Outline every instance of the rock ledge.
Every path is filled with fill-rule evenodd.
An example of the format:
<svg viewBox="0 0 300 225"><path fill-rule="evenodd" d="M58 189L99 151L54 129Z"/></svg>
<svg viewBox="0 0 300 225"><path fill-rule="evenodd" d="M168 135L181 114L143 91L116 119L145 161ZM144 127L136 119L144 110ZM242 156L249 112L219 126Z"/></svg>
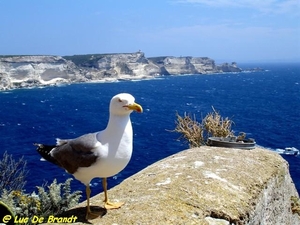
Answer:
<svg viewBox="0 0 300 225"><path fill-rule="evenodd" d="M103 211L103 216L89 222L97 224L181 224L224 224L254 225L258 224L273 225L289 225L300 224L299 215L291 213L291 196L299 196L290 176L287 162L278 154L262 148L256 148L252 150L243 150L203 146L204 147L185 150L155 163L127 179L117 186L109 190L110 199L114 201L125 201L126 203L123 207L117 210ZM84 222L86 201L64 215L78 215L77 225ZM91 201L93 206L103 206L103 193L93 197ZM98 191L93 188L93 192Z"/></svg>

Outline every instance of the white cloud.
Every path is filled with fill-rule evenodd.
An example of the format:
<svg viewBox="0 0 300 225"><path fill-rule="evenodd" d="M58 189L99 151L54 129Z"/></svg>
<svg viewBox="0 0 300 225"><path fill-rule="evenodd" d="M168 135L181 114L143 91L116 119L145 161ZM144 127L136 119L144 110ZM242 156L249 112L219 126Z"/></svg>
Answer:
<svg viewBox="0 0 300 225"><path fill-rule="evenodd" d="M212 7L223 7L242 8L246 8L253 9L259 11L263 13L280 14L292 13L298 15L299 15L300 9L300 1L298 0L244 0L240 1L232 0L175 0L173 1L177 3L196 4L200 4Z"/></svg>

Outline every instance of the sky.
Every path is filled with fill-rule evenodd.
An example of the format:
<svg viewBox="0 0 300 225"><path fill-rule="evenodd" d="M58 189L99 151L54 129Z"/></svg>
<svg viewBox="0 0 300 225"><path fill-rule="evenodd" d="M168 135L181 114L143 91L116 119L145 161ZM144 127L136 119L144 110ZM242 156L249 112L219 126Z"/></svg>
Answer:
<svg viewBox="0 0 300 225"><path fill-rule="evenodd" d="M0 55L60 55L58 56L85 54L118 53L144 52L146 57L163 56L183 56L208 57L220 62L300 62L300 0L41 0L0 0Z"/></svg>

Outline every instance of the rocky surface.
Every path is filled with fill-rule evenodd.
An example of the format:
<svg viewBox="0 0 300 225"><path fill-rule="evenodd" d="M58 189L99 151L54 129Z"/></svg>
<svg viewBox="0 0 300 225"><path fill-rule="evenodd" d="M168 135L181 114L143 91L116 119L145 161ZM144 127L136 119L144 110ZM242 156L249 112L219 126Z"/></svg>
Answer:
<svg viewBox="0 0 300 225"><path fill-rule="evenodd" d="M216 67L214 60L211 59L206 57L160 57L156 58L150 58L150 62L151 61L157 65L159 65L161 70L165 75L174 74L204 74L222 72L219 68Z"/></svg>
<svg viewBox="0 0 300 225"><path fill-rule="evenodd" d="M203 147L186 150L155 163L127 179L117 186L109 190L109 196L112 201L127 202L121 209L107 211L103 209L103 193L91 198L92 208L102 216L90 220L89 223L98 224L112 224L116 225L135 224L191 224L256 225L260 224L269 225L291 225L300 224L299 216L291 212L291 196L299 197L289 173L287 162L278 154L262 148L256 148L252 150L243 150L203 146ZM78 216L77 224L88 223L85 219L86 201L62 215L66 217L74 215ZM93 193L97 192L96 188L92 188Z"/></svg>
<svg viewBox="0 0 300 225"><path fill-rule="evenodd" d="M58 56L17 56L15 57L8 57L0 58L0 90L6 90L18 88L47 85L53 85L62 83L79 82L85 80L80 73L77 67L73 62Z"/></svg>
<svg viewBox="0 0 300 225"><path fill-rule="evenodd" d="M67 56L63 57L57 56L0 56L0 90L8 90L12 89L50 85L58 85L62 83L88 82L103 81L111 81L133 79L140 79L151 78L163 75L192 74L206 74L226 72L239 72L242 70L237 67L236 63L229 64L215 65L214 60L206 57L160 57L146 58L143 52L135 52L137 53L103 54L81 55Z"/></svg>

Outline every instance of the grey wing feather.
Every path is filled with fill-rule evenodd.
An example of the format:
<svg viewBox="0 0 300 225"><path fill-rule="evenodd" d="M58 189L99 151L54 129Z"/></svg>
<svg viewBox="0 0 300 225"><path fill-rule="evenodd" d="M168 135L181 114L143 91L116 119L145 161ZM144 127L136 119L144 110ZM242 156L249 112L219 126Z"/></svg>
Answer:
<svg viewBox="0 0 300 225"><path fill-rule="evenodd" d="M58 146L54 148L51 152L52 157L56 159L59 164L70 173L76 172L79 167L87 167L91 165L96 161L98 157L93 150L96 146L97 142L96 133L90 133L92 134L87 134L74 139L64 140L57 140Z"/></svg>
<svg viewBox="0 0 300 225"><path fill-rule="evenodd" d="M86 134L75 139L73 139L69 140L69 144L71 145L74 150L86 152L92 151L96 146L97 142L98 142L96 138L96 133L89 133L91 134Z"/></svg>

